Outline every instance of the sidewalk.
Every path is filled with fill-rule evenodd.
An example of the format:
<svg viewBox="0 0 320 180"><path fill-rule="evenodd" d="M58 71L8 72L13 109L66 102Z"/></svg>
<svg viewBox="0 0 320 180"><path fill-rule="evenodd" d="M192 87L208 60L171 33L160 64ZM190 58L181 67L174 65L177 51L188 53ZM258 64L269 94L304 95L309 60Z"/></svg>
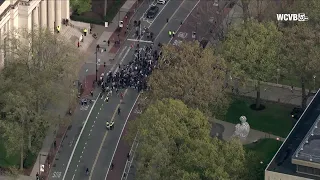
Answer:
<svg viewBox="0 0 320 180"><path fill-rule="evenodd" d="M234 124L216 119L211 119L213 120L209 120L213 125L212 129L211 130L211 136L216 137L217 137L224 140L228 140L233 136L235 129L235 124ZM271 134L256 130L252 129L251 128L248 137L243 141L243 144L249 144L254 142L260 139L269 138L275 139L279 138L279 140L284 141L285 138L279 137Z"/></svg>
<svg viewBox="0 0 320 180"><path fill-rule="evenodd" d="M75 67L75 70L80 69L79 75L79 79L84 85L86 80L87 87L82 95L88 95L93 88L92 84L95 79L95 74L85 74L84 76L82 71L85 64L90 63L95 63L95 53L96 45L105 43L109 40L111 41L110 46L105 46L106 52L99 52L99 58L101 58L101 65L99 66L98 75L99 77L104 71L103 62L105 62L108 66L114 64L109 60L114 58L117 51L108 52L113 47L114 43L110 38L116 36L115 30L117 29L118 25L118 20L119 16L117 15L114 19L110 26L106 28L102 26L98 26L96 25L92 26L92 33L96 33L98 37L97 39L94 39L92 35L88 33L84 38L84 42L80 43L81 47L79 47L82 54L84 58L80 60L79 64L79 68ZM33 179L39 170L40 163L45 165L45 170L41 175L46 179L50 171L50 166L55 166L54 162L56 153L59 152L60 146L69 127L68 125L64 125L50 129L48 134L46 137L37 159L30 175ZM80 29L87 28L89 32L90 24L86 23L78 22L71 21L72 26L62 26L60 34L71 40L76 47L82 33ZM121 9L126 9L132 14L128 14L128 19L131 19L129 15L133 15L132 9L139 6L134 4L136 4L136 0L128 0L122 7ZM68 107L68 102L65 107L59 107L59 112L60 116L66 118L66 114ZM126 14L120 12L120 19L125 19ZM124 31L120 31L122 37L124 35Z"/></svg>
<svg viewBox="0 0 320 180"><path fill-rule="evenodd" d="M290 86L282 85L273 83L263 82L261 84L261 92L260 90L261 95L261 99L277 102L282 103L289 104L297 106L301 106L302 99L301 94L301 88L295 87L294 86L292 91ZM254 86L253 81L249 81L246 85L245 87L239 87L239 95L251 97L255 98L256 96L256 91ZM236 82L234 83L230 83L229 81L229 85L234 87L235 90L238 86ZM309 97L307 103L311 102L312 97ZM231 88L230 86L230 91L232 91Z"/></svg>

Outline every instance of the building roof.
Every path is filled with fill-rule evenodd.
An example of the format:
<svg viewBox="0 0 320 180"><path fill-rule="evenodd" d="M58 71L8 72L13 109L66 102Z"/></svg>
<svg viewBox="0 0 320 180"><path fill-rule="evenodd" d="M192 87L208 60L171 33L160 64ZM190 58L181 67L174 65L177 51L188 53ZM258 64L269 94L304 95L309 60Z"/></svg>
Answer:
<svg viewBox="0 0 320 180"><path fill-rule="evenodd" d="M320 94L318 89L316 94L300 118L283 143L280 148L267 167L266 170L290 175L303 177L308 178L314 178L314 176L305 175L296 172L296 165L292 163L292 158L296 158L295 153L306 154L319 154L319 151L314 150L313 149L304 145L304 151L297 151L298 147L305 142L306 138L313 132L318 134L320 131L313 131L313 129L318 122L318 117L320 114ZM312 146L316 146L316 143L320 145L318 135L315 139L309 138L309 142L311 142ZM299 158L303 158L302 154Z"/></svg>
<svg viewBox="0 0 320 180"><path fill-rule="evenodd" d="M320 124L320 116L318 116L315 122L306 135L294 154L293 159L308 161L316 163L320 163L320 129L318 128Z"/></svg>

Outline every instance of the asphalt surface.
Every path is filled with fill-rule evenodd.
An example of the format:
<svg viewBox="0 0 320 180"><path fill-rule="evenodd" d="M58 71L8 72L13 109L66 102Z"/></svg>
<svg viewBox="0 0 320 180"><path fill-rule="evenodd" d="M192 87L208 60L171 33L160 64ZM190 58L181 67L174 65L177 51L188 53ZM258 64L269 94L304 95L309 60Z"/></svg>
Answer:
<svg viewBox="0 0 320 180"><path fill-rule="evenodd" d="M170 42L171 38L168 34L169 30L173 31L177 31L180 25L180 22L184 21L186 18L198 3L200 1L191 1L187 0L183 1L176 1L172 0L168 2L167 1L167 5L156 19L152 23L149 27L150 31L154 33L156 37L154 44L156 45L159 43L166 44ZM114 159L114 169L107 174L106 180L114 180L121 179L126 164L127 158L127 154L130 150L130 146L126 143L122 136L119 145L115 153ZM127 177L127 179L134 179L135 169L134 161L133 164ZM167 24L167 17L170 20ZM131 114L129 119L133 118ZM157 5L160 7L165 5ZM149 22L143 22L147 24ZM142 40L148 40L143 38ZM134 36L131 37L134 38Z"/></svg>
<svg viewBox="0 0 320 180"><path fill-rule="evenodd" d="M63 179L64 174L66 180L71 180L93 179L105 179L109 171L109 168L128 117L137 98L138 94L135 90L129 89L124 98L125 104L120 104L122 111L120 116L114 115L115 127L112 131L107 131L105 125L106 121L110 121L116 111L119 104L119 98L114 94L107 103L99 97L93 106L90 114L90 106L87 111L82 111L78 108L74 113L74 119L72 126L68 132L60 150L56 157L56 159L48 179ZM136 20L140 19L143 27L148 27L153 33L156 38L155 45L160 42L164 44L169 42L171 38L167 35L169 30L177 30L181 21L183 21L197 2L188 0L182 1L172 0L163 5L158 5L160 9L158 15L152 20L145 19L144 14L150 6L147 4L142 4L140 8L135 15ZM130 46L135 46L139 43L142 48L146 45L151 43L145 42L137 42L134 40L126 40L123 44L121 49L115 58L119 64L126 64L133 59L134 50ZM82 134L78 142L74 152L73 151L81 130L85 124ZM87 166L91 172L90 177L85 175L85 170ZM129 39L136 39L132 30L129 35ZM114 166L121 168L121 163ZM121 177L115 177L112 179L121 179ZM169 18L169 24L165 19ZM115 66L113 70L119 69ZM68 166L68 163L71 156L71 160ZM145 37L141 39L147 41ZM97 96L98 91L94 92ZM107 71L111 70L111 66ZM85 125L86 118L88 119Z"/></svg>

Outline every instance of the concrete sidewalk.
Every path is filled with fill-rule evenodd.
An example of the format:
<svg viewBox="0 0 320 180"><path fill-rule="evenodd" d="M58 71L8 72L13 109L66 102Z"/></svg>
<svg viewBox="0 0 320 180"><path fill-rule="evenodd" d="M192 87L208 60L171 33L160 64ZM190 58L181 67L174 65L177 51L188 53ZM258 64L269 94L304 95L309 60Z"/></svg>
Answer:
<svg viewBox="0 0 320 180"><path fill-rule="evenodd" d="M211 131L211 136L215 136L220 138L224 140L230 140L230 137L231 139L233 135L235 130L235 124L230 123L225 121L223 121L216 119L210 119L210 121L213 125L213 127ZM260 139L269 138L273 139L277 139L277 138L282 141L284 141L285 138L279 137L271 134L256 130L252 129L251 129L248 136L245 140L242 141L244 145L245 144L249 144L254 142Z"/></svg>
<svg viewBox="0 0 320 180"><path fill-rule="evenodd" d="M275 83L261 82L260 92L261 94L261 99L266 100L282 103L289 104L297 106L301 106L302 98L301 91L302 93L301 88L295 87L292 88L291 86L276 84ZM256 97L256 93L255 86L253 82L254 81L249 81L244 87L240 87L237 82L229 82L229 87L230 91L236 94L255 98ZM308 98L307 104L311 101L312 97L312 96ZM236 90L237 88L239 91L238 93Z"/></svg>

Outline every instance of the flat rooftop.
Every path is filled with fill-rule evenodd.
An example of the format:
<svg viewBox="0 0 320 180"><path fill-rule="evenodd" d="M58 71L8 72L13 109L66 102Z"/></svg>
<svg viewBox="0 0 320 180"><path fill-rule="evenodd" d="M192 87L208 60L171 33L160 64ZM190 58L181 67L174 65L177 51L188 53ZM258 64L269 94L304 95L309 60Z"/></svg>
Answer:
<svg viewBox="0 0 320 180"><path fill-rule="evenodd" d="M284 142L272 160L267 167L266 170L269 171L308 178L313 179L316 177L298 173L296 172L297 166L294 164L292 164L292 158L296 158L296 153L301 154L297 157L307 161L311 160L303 154L311 154L320 155L320 150L319 152L320 144L320 131L316 128L315 132L314 129L318 123L318 118L320 114L320 94L318 89L316 94L296 124L293 128ZM304 144L303 150L301 152L300 145ZM309 138L309 142L305 145L306 138ZM314 136L310 137L313 132ZM317 146L317 148L313 147Z"/></svg>
<svg viewBox="0 0 320 180"><path fill-rule="evenodd" d="M302 141L294 154L293 159L301 160L306 161L317 163L320 163L320 129L318 128L320 124L320 116L318 116L315 122L307 134Z"/></svg>

